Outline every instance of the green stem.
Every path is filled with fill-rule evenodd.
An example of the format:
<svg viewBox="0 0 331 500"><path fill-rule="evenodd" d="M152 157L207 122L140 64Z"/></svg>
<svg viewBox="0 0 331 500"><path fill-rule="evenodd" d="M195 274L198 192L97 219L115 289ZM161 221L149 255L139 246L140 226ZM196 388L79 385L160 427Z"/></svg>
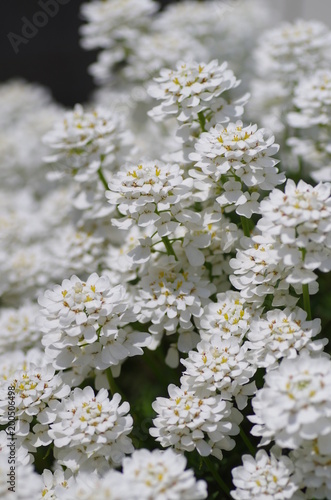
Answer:
<svg viewBox="0 0 331 500"><path fill-rule="evenodd" d="M250 237L251 233L250 232L250 226L249 219L243 216L240 216L241 220L242 227L244 234L246 237Z"/></svg>
<svg viewBox="0 0 331 500"><path fill-rule="evenodd" d="M167 236L165 236L161 238L164 245L166 249L168 255L172 255L174 256L176 261L178 261L178 259L174 250Z"/></svg>
<svg viewBox="0 0 331 500"><path fill-rule="evenodd" d="M307 315L307 320L311 320L312 318L310 301L309 290L308 284L304 284L303 287L303 302L304 310L306 311Z"/></svg>
<svg viewBox="0 0 331 500"><path fill-rule="evenodd" d="M111 371L111 370L110 366L106 371L107 378L110 389L111 394L114 395L115 393L119 393L123 398L123 395L116 382L115 381Z"/></svg>
<svg viewBox="0 0 331 500"><path fill-rule="evenodd" d="M97 170L99 178L107 191L109 190L108 184L105 178L101 167Z"/></svg>
<svg viewBox="0 0 331 500"><path fill-rule="evenodd" d="M250 452L253 456L255 456L256 450L252 443L250 441L248 437L242 428L240 428L240 435L243 441Z"/></svg>
<svg viewBox="0 0 331 500"><path fill-rule="evenodd" d="M220 487L223 492L225 493L228 498L230 498L230 490L224 481L216 470L213 463L209 457L203 457L203 460L209 470Z"/></svg>
<svg viewBox="0 0 331 500"><path fill-rule="evenodd" d="M197 116L198 116L199 123L201 128L202 132L206 132L206 131L205 127L206 119L202 111L200 111Z"/></svg>

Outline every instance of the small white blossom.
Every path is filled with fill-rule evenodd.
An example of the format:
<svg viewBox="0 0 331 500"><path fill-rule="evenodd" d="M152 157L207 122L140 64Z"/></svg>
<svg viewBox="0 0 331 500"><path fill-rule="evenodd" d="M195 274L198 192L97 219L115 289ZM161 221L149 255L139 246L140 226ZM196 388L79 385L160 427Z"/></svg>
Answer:
<svg viewBox="0 0 331 500"><path fill-rule="evenodd" d="M88 462L92 468L105 467L108 462L115 466L121 464L123 457L134 450L131 441L127 436L132 431L132 417L128 413L130 408L127 402L120 404L121 397L116 393L110 401L106 389L101 389L95 397L92 387L86 387L82 390L77 388L66 398L60 401L50 403L48 413L50 419L56 418L50 427L49 436L54 441L55 451L55 456L60 464L64 465L73 471L77 471L82 464Z"/></svg>
<svg viewBox="0 0 331 500"><path fill-rule="evenodd" d="M147 273L142 278L138 285L139 300L138 304L141 308L141 314L144 322L150 320L153 324L149 329L150 332L156 334L165 331L169 334L175 333L178 326L186 330L191 328L193 318L200 318L203 312L203 306L209 302L209 298L215 290L214 285L201 277L201 268L193 268L187 267L185 271L182 268L182 263L177 261L171 256L165 256L149 266Z"/></svg>
<svg viewBox="0 0 331 500"><path fill-rule="evenodd" d="M328 27L319 21L309 20L297 20L292 23L285 22L273 29L266 31L260 40L259 45L256 51L256 59L259 60L259 73L270 78L286 79L287 84L297 80L302 75L314 72L316 69L329 64L329 53L331 46L331 33Z"/></svg>
<svg viewBox="0 0 331 500"><path fill-rule="evenodd" d="M254 394L256 389L254 383L248 384L257 370L246 360L246 356L247 346L241 346L237 338L231 338L227 340L223 340L217 335L213 335L209 341L202 340L197 346L197 351L189 351L187 359L180 360L185 367L181 381L196 391L201 390L212 395L218 393L226 400L231 400L234 398L239 409L242 410L247 404L247 400L248 396Z"/></svg>
<svg viewBox="0 0 331 500"><path fill-rule="evenodd" d="M199 321L199 331L203 340L209 341L216 334L220 339L225 340L235 337L242 341L250 327L251 322L255 313L255 309L245 302L239 292L229 291L217 294L217 303L211 302L204 307L203 314Z"/></svg>
<svg viewBox="0 0 331 500"><path fill-rule="evenodd" d="M275 144L273 135L265 129L258 129L256 124L244 127L241 121L225 125L218 124L207 132L202 134L195 144L195 152L190 154L189 158L196 162L195 166L198 172L203 172L198 176L199 182L198 189L200 185L208 192L213 192L223 195L215 199L223 206L227 206L233 203L242 206L246 201L247 194L245 191L258 187L264 190L269 190L284 181L284 177L275 166L279 161L271 157L277 153L279 146ZM255 212L259 212L259 206L256 202ZM238 191L235 198L229 198L234 196L234 191ZM191 175L195 177L195 171L191 171Z"/></svg>
<svg viewBox="0 0 331 500"><path fill-rule="evenodd" d="M172 384L168 386L169 398L158 397L152 406L158 415L153 421L155 427L150 428L150 433L163 447L174 446L176 450L191 451L197 449L198 453L204 457L214 453L219 459L222 455L221 449L232 450L235 444L230 437L239 433L238 424L242 418L238 411L232 408L230 403L222 399L220 395L199 397L194 390L190 390L186 387L179 388Z"/></svg>
<svg viewBox="0 0 331 500"><path fill-rule="evenodd" d="M182 455L175 452L170 448L165 451L155 450L151 452L145 449L141 449L134 452L131 456L123 459L123 477L131 486L135 491L139 492L139 498L146 500L195 500L207 498L207 485L203 480L196 481L192 470L185 470L187 459Z"/></svg>
<svg viewBox="0 0 331 500"><path fill-rule="evenodd" d="M125 223L129 222L127 218L135 220L138 226L145 227L154 224L157 226L163 223L162 216L157 212L167 210L189 196L193 183L192 179L183 179L183 170L176 164L165 164L164 162L152 161L146 161L136 166L134 165L128 165L123 168L113 176L109 185L110 191L105 192L110 204L117 205L119 210L122 214L127 216ZM124 228L122 218L115 224Z"/></svg>
<svg viewBox="0 0 331 500"><path fill-rule="evenodd" d="M157 8L157 4L151 0L101 0L90 3L84 3L82 6L82 15L88 23L81 27L81 33L83 37L82 43L83 47L87 49L116 47L119 44L125 41L134 47L135 41L140 29L146 28L150 22L150 15L154 13Z"/></svg>
<svg viewBox="0 0 331 500"><path fill-rule="evenodd" d="M41 345L40 341L42 336L41 332L35 323L35 319L39 310L38 305L33 303L26 303L25 305L17 309L11 308L4 308L0 310L0 353L2 354L7 351L13 351L17 349L27 350L27 349Z"/></svg>
<svg viewBox="0 0 331 500"><path fill-rule="evenodd" d="M73 175L78 182L85 182L97 178L97 173L101 166L114 168L114 163L124 159L125 145L130 143L130 138L123 130L120 122L113 113L101 108L86 112L81 105L76 105L73 111L67 112L63 120L55 124L53 129L44 136L44 143L54 150L54 154L45 158L47 162L56 164L60 171L67 171Z"/></svg>
<svg viewBox="0 0 331 500"><path fill-rule="evenodd" d="M267 198L261 202L261 212L263 216L256 226L265 234L279 238L281 244L277 249L277 255L284 265L290 267L287 280L290 284L299 282L308 283L315 280L313 271L318 268L323 272L331 271L331 241L330 237L331 223L331 198L330 193L331 185L327 183L318 185L314 187L301 180L296 186L293 180L289 179L286 184L284 193L277 189L273 190Z"/></svg>
<svg viewBox="0 0 331 500"><path fill-rule="evenodd" d="M156 83L151 85L149 91L150 95L155 98L163 101L162 104L154 108L149 113L155 120L160 121L169 116L176 116L180 123L197 121L199 113L211 108L214 115L213 119L217 122L228 122L232 117L240 116L243 112L242 102L229 102L221 95L225 92L238 86L240 82L236 78L231 70L227 68L227 63L219 65L217 60L213 60L209 64L193 62L188 63L182 62L177 63L175 70L165 69L161 69L160 76L154 79Z"/></svg>
<svg viewBox="0 0 331 500"><path fill-rule="evenodd" d="M301 479L300 488L307 488L306 492L307 498L328 499L331 497L331 483L330 479L331 475L331 466L330 462L331 446L331 434L324 436L322 436L312 441L305 442L300 448L291 452L290 456L298 473L301 475Z"/></svg>
<svg viewBox="0 0 331 500"><path fill-rule="evenodd" d="M328 435L331 431L331 362L328 356L315 358L302 354L294 359L284 359L278 367L266 374L264 387L258 391L252 402L255 415L249 418L256 424L251 431L253 435L263 437L263 442L268 442L272 439L281 447L296 449L305 441Z"/></svg>
<svg viewBox="0 0 331 500"><path fill-rule="evenodd" d="M259 450L256 455L255 459L249 455L242 456L243 465L232 469L233 483L237 490L231 491L231 496L236 500L250 500L254 498L264 500L279 500L292 499L296 498L295 493L299 488L294 466L291 460L285 456L276 456L272 453L268 456L265 450Z"/></svg>
<svg viewBox="0 0 331 500"><path fill-rule="evenodd" d="M27 436L30 431L30 425L34 416L41 424L46 423L43 410L46 410L50 402L59 399L68 395L70 391L69 386L64 384L62 378L59 374L55 375L55 369L49 364L42 367L37 367L31 363L28 367L16 371L6 381L1 383L0 390L0 422L4 424L8 423L7 400L6 394L8 390L9 385L13 387L15 392L15 414L16 418L15 427L15 433L20 436ZM45 429L42 426L38 425L33 428L35 436L29 436L30 440L37 446L49 444L50 440L44 433Z"/></svg>
<svg viewBox="0 0 331 500"><path fill-rule="evenodd" d="M139 348L144 345L149 335L132 336L130 331L120 330L127 324L137 320L136 309L130 308L127 295L124 288L120 285L112 288L106 276L99 277L95 272L85 282L74 276L63 281L62 285L58 285L52 290L46 291L44 295L39 298L39 304L43 306L42 315L39 320L41 327L45 334L42 342L55 367L62 369L78 363L86 344L92 345L90 354L94 354L91 360L93 366L104 369L132 354L130 352L136 342ZM143 352L138 349L139 354ZM126 343L128 348L124 347Z"/></svg>
<svg viewBox="0 0 331 500"><path fill-rule="evenodd" d="M247 334L248 341L244 344L251 350L248 354L248 359L258 367L263 367L269 370L278 366L277 361L284 357L290 359L294 358L303 349L308 349L312 353L321 351L326 343L326 339L322 341L312 341L311 339L319 333L321 329L320 320L306 321L307 313L301 309L296 307L282 310L277 309L271 310L259 318L252 321L250 328Z"/></svg>

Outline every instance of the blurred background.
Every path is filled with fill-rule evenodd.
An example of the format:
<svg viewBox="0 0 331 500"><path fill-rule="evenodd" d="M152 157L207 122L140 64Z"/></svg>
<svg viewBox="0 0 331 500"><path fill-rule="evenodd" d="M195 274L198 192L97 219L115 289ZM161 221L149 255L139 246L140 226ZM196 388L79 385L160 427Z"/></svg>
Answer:
<svg viewBox="0 0 331 500"><path fill-rule="evenodd" d="M95 87L92 78L87 72L87 68L96 58L97 51L84 51L79 44L79 27L82 23L79 12L80 5L87 0L63 0L58 13L54 18L50 18L45 26L39 29L38 34L30 39L26 44L17 42L19 51L15 54L12 44L8 38L8 34L20 35L23 24L22 17L31 20L35 13L40 10L39 0L1 0L0 7L1 29L1 52L0 81L3 82L11 78L23 78L31 82L38 82L50 88L55 99L66 106L71 106L78 102L85 102ZM331 0L276 0L265 0L273 5L278 15L276 21L283 19L291 20L299 17L307 19L318 19L331 26ZM161 8L175 0L159 0Z"/></svg>

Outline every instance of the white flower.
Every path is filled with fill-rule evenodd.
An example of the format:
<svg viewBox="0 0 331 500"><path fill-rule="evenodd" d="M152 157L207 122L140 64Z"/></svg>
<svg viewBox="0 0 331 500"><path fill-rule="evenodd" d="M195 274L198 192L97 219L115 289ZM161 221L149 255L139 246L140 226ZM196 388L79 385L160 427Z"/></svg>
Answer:
<svg viewBox="0 0 331 500"><path fill-rule="evenodd" d="M190 159L196 162L195 166L204 173L206 178L212 179L222 187L224 176L235 179L239 178L246 187L250 188L258 186L260 189L269 190L284 180L282 176L274 166L279 162L271 157L278 152L279 146L274 141L274 136L268 131L264 129L258 129L256 125L243 126L242 120L225 125L218 124L207 132L202 133L195 145L196 152L189 155Z"/></svg>
<svg viewBox="0 0 331 500"><path fill-rule="evenodd" d="M300 76L308 73L312 73L318 68L328 65L329 57L329 52L331 45L331 33L328 27L319 21L309 20L297 20L292 23L284 22L278 27L266 31L260 40L258 49L256 51L256 60L259 60L259 72L270 79L274 78L285 79L289 83L297 80Z"/></svg>
<svg viewBox="0 0 331 500"><path fill-rule="evenodd" d="M35 416L41 424L46 423L43 412L47 407L50 401L67 396L70 391L70 387L64 384L62 378L59 374L55 375L55 369L50 365L38 367L31 363L28 367L15 371L6 381L1 383L0 390L1 395L0 414L0 422L4 424L8 423L7 398L8 386L13 387L15 403L15 414L16 418L15 427L15 433L20 436L27 436L30 431L30 424ZM35 436L29 436L30 440L37 446L49 444L50 440L44 434L44 427L36 425L34 429Z"/></svg>
<svg viewBox="0 0 331 500"><path fill-rule="evenodd" d="M248 383L255 373L256 369L246 360L246 346L241 346L238 339L234 337L227 340L223 340L217 335L213 335L209 341L202 340L197 346L197 351L190 351L188 358L180 360L186 369L183 373L182 383L186 384L192 389L197 391L200 389L207 393L219 393L223 399L228 400L235 398L238 407L241 411L247 404L247 397L255 393L255 383L249 384Z"/></svg>
<svg viewBox="0 0 331 500"><path fill-rule="evenodd" d="M41 332L35 323L35 319L39 310L38 305L33 303L27 303L18 309L10 308L4 308L0 310L0 352L1 354L7 351L12 351L18 349L26 350L30 348L39 346L42 335Z"/></svg>
<svg viewBox="0 0 331 500"><path fill-rule="evenodd" d="M278 255L279 243L272 237L267 234L266 236L257 235L250 238L242 238L241 242L244 248L243 250L238 250L235 258L230 260L230 265L235 273L229 277L233 286L239 290L241 295L248 303L252 302L258 306L262 305L266 296L273 295L272 306L291 305L296 304L297 298L289 296L289 284L286 279L288 275L289 269L282 264Z"/></svg>
<svg viewBox="0 0 331 500"><path fill-rule="evenodd" d="M248 359L258 367L263 367L268 370L277 367L277 361L284 357L291 359L295 357L303 349L309 349L312 353L321 351L328 340L318 341L310 340L319 333L321 329L320 320L306 321L307 313L301 309L297 307L282 310L277 309L271 310L259 318L252 321L250 328L247 334L248 341L244 344L252 351L248 353Z"/></svg>
<svg viewBox="0 0 331 500"><path fill-rule="evenodd" d="M271 438L280 446L295 449L306 441L325 436L331 432L331 360L327 357L313 358L302 354L294 359L284 359L277 368L267 373L265 377L265 386L258 391L252 402L255 415L249 419L258 424L252 428L252 435L263 437L263 442L269 442Z"/></svg>
<svg viewBox="0 0 331 500"><path fill-rule="evenodd" d="M115 466L121 464L122 460L126 453L131 453L133 449L131 441L127 436L132 431L132 417L128 413L130 408L127 402L120 404L121 397L116 393L110 401L106 389L101 389L95 397L92 387L86 387L82 390L78 388L74 389L70 396L59 402L50 402L48 413L50 419L56 418L54 422L50 427L49 436L54 441L55 455L59 463L76 472L82 464L88 462L92 468L105 467L109 463Z"/></svg>
<svg viewBox="0 0 331 500"><path fill-rule="evenodd" d="M139 30L148 27L151 21L149 16L157 10L157 4L151 0L101 0L90 3L84 3L82 6L82 15L88 23L81 27L81 33L83 36L82 44L84 48L89 49L100 47L106 48L115 46L119 43L128 42L134 47L136 37L139 33Z"/></svg>
<svg viewBox="0 0 331 500"><path fill-rule="evenodd" d="M217 303L211 302L204 307L203 314L199 321L199 331L202 339L208 341L215 335L224 340L236 337L240 340L243 339L250 327L255 311L250 305L245 303L239 292L229 291L217 294Z"/></svg>
<svg viewBox="0 0 331 500"><path fill-rule="evenodd" d="M107 471L101 478L96 473L89 470L81 472L70 478L68 484L65 488L60 484L55 486L54 495L55 493L54 499L59 500L120 500L127 499L138 500L141 498L133 491L131 483L124 479L124 476L120 473L114 470L109 470L109 467Z"/></svg>
<svg viewBox="0 0 331 500"><path fill-rule="evenodd" d="M183 170L176 164L167 164L157 161L145 161L138 165L127 165L112 177L109 187L110 191L105 192L110 204L117 205L120 212L124 215L135 220L138 226L145 227L151 224L157 225L163 222L159 211L169 210L170 208L189 196L193 183L192 179L183 179ZM123 228L123 220L120 218L116 225Z"/></svg>
<svg viewBox="0 0 331 500"><path fill-rule="evenodd" d="M308 498L331 498L331 486L330 482L331 466L330 462L331 446L331 436L330 434L326 436L322 436L312 441L305 442L300 448L291 452L290 456L298 473L301 475L301 488L307 488L306 493Z"/></svg>
<svg viewBox="0 0 331 500"><path fill-rule="evenodd" d="M256 455L255 459L249 455L242 456L243 465L232 469L233 483L237 490L231 491L231 496L236 500L250 500L254 498L261 500L265 500L269 499L276 500L295 499L294 493L299 489L298 480L295 476L295 469L291 460L285 456L276 457L272 452L269 457L265 450L259 450Z"/></svg>
<svg viewBox="0 0 331 500"><path fill-rule="evenodd" d="M202 268L193 268L187 267L185 271L182 268L182 263L177 261L171 256L162 258L150 265L146 274L142 278L138 285L138 289L139 297L138 304L141 308L141 314L145 322L149 320L154 324L148 329L152 333L161 333L165 330L169 334L175 333L179 325L184 329L190 329L192 325L192 319L200 317L203 312L203 306L210 301L208 299L215 290L215 286L208 281L201 278Z"/></svg>
<svg viewBox="0 0 331 500"><path fill-rule="evenodd" d="M41 498L44 500L56 500L61 496L61 492L70 488L74 481L71 471L68 468L65 472L61 469L55 470L53 474L49 469L44 469L44 470L41 476L44 484L41 493Z"/></svg>
<svg viewBox="0 0 331 500"><path fill-rule="evenodd" d="M150 428L150 433L163 447L174 446L176 450L189 451L196 449L200 455L205 456L215 454L218 458L222 457L221 449L232 450L235 444L229 436L239 434L238 424L242 418L238 411L232 408L230 403L222 399L220 395L199 397L194 390L189 390L186 386L179 388L172 384L168 386L169 398L158 397L152 406L158 416L153 421L155 427Z"/></svg>
<svg viewBox="0 0 331 500"><path fill-rule="evenodd" d="M300 277L300 271L307 276L305 283L314 280L314 270L319 269L323 272L331 271L331 241L330 237L331 223L331 185L327 183L318 185L314 187L301 180L296 186L293 180L289 179L286 184L284 193L275 188L266 199L262 201L260 206L263 216L257 224L258 229L265 234L278 237L281 243L277 250L278 257L282 260L285 265L293 268L286 279L290 283L296 283ZM295 276L298 271L299 277Z"/></svg>
<svg viewBox="0 0 331 500"><path fill-rule="evenodd" d="M82 228L78 228L72 225L67 225L63 224L54 234L54 238L52 238L52 252L54 259L54 265L63 269L63 274L74 272L77 273L92 273L102 261L106 251L107 245L107 241L103 231L107 228L101 227L93 227L92 224L87 224Z"/></svg>
<svg viewBox="0 0 331 500"><path fill-rule="evenodd" d="M163 101L162 104L154 108L148 114L158 121L162 120L168 116L176 116L179 122L190 122L198 120L198 113L203 112L208 109L212 109L215 116L212 118L217 122L227 122L232 117L240 116L243 112L242 102L238 103L228 101L220 96L225 92L238 86L240 82L236 78L231 70L227 69L227 63L219 65L216 59L207 64L194 62L178 62L175 70L165 69L161 69L160 76L154 79L156 83L151 85L149 89L149 94L156 99Z"/></svg>
<svg viewBox="0 0 331 500"><path fill-rule="evenodd" d="M55 163L59 170L67 171L73 175L77 181L84 182L97 178L96 174L101 166L114 168L114 163L124 158L123 149L126 143L130 143L130 137L123 132L120 120L111 112L103 108L98 108L91 111L85 111L81 105L76 105L73 111L67 112L63 120L55 124L53 129L44 136L44 143L54 150L54 154L43 159L50 163Z"/></svg>
<svg viewBox="0 0 331 500"><path fill-rule="evenodd" d="M42 329L45 333L43 343L49 356L54 359L53 365L57 368L67 368L73 364L77 364L86 344L97 344L91 347L92 365L103 369L125 358L125 354L130 356L130 350L137 341L137 347L144 345L148 336L136 338L132 336L130 342L130 332L120 331L125 325L137 319L136 311L138 307L130 308L125 290L121 285L112 288L106 276L99 277L95 272L85 282L74 276L63 281L62 285L58 285L52 290L48 290L38 301L44 308L39 321ZM130 346L128 350L123 347L126 343ZM101 358L97 356L101 351Z"/></svg>
<svg viewBox="0 0 331 500"><path fill-rule="evenodd" d="M150 80L151 76L158 74L162 68L175 66L178 60L190 61L209 57L205 47L200 44L197 39L184 32L182 28L178 29L172 27L169 31L159 30L155 30L150 33L140 35L136 41L131 53L128 58L128 64L124 69L124 75L131 80L145 81Z"/></svg>
<svg viewBox="0 0 331 500"><path fill-rule="evenodd" d="M331 112L331 71L327 69L323 70L319 70L310 77L301 79L295 90L293 102L298 111L294 112L288 114L288 121L290 126L300 128L307 128L319 124L324 125L328 125Z"/></svg>
<svg viewBox="0 0 331 500"><path fill-rule="evenodd" d="M155 450L151 452L145 449L136 450L130 457L123 458L123 477L131 486L133 490L139 492L139 498L146 500L195 500L207 498L207 485L203 480L196 481L192 470L185 470L187 461L184 456L175 452L171 448L165 451Z"/></svg>

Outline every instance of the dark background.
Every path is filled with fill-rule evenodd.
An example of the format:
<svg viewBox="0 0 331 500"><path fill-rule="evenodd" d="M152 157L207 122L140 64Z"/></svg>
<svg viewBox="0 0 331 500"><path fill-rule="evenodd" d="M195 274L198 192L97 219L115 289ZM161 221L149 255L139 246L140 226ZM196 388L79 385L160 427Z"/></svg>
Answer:
<svg viewBox="0 0 331 500"><path fill-rule="evenodd" d="M25 44L21 42L17 47L19 53L16 54L7 34L22 35L22 28L24 24L22 17L32 20L35 13L42 10L37 0L0 0L1 37L0 48L1 53L0 70L0 83L12 78L23 78L31 82L38 82L50 88L55 99L67 106L71 106L78 102L85 102L94 88L93 79L87 74L87 68L96 58L97 51L85 51L80 47L78 30L82 22L79 13L80 5L87 0L58 0L65 3L59 6L59 12L52 18L48 15L48 22L45 26L38 29L38 33ZM174 0L159 0L161 7Z"/></svg>

